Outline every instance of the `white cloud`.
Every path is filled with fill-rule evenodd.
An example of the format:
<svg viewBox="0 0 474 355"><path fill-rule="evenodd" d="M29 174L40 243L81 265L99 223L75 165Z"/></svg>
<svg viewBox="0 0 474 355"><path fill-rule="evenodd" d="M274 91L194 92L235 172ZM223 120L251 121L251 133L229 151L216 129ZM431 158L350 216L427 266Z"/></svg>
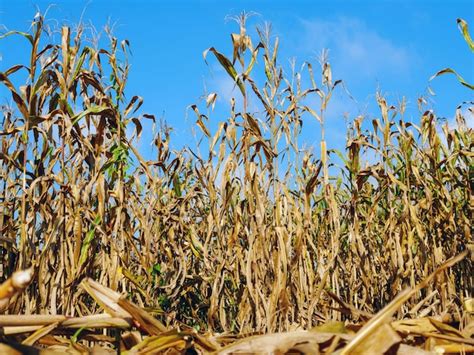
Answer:
<svg viewBox="0 0 474 355"><path fill-rule="evenodd" d="M405 46L399 45L384 37L359 19L346 17L340 17L331 21L318 19L314 20L301 20L305 33L302 37L301 46L315 53L319 52L324 48L328 48L330 52L330 59L336 59L337 68L336 74L350 75L354 77L376 77L381 74L392 73L396 75L407 74L413 61L417 57Z"/></svg>
<svg viewBox="0 0 474 355"><path fill-rule="evenodd" d="M225 103L224 107L230 106L230 102L232 98L235 99L236 111L242 111L243 100L242 95L238 87L230 76L222 69L215 70L215 75L209 80L207 80L207 88L209 92L213 92L217 93L217 103ZM253 94L250 89L250 85L247 85L246 89L249 94L248 97L247 110L252 113L260 111L261 109Z"/></svg>
<svg viewBox="0 0 474 355"><path fill-rule="evenodd" d="M223 71L216 75L210 83L212 88L218 95L218 101L222 100L229 103L232 98L236 99L236 100L240 101L240 97L241 95L238 88L230 77Z"/></svg>

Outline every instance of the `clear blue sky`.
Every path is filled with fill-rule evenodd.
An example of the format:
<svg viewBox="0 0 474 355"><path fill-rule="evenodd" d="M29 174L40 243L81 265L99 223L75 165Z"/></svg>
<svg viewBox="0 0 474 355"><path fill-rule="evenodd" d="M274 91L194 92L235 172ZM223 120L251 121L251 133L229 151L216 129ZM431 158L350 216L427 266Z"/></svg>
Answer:
<svg viewBox="0 0 474 355"><path fill-rule="evenodd" d="M142 112L152 113L159 117L163 116L174 129L172 145L177 148L192 143L191 128L195 122L193 112L186 117L186 107L198 101L205 91L218 93L219 99L213 119L217 122L225 119L225 111L232 88L226 73L219 69L214 58L209 57L210 66L206 66L202 56L203 50L212 46L231 56L230 32L238 32L237 24L225 20L227 15L235 15L244 10L259 13L248 22L250 26L271 22L281 44L280 62L288 69L288 59L295 57L299 66L305 60L314 61L323 48L329 48L334 77L343 79L358 103L351 102L341 90L329 108L328 146L340 148L345 127L343 117L345 111L353 117L362 112L371 118L378 115L374 98L377 88L395 103L404 95L408 100L408 120L417 121L416 101L419 95L426 94L429 76L446 67L453 67L469 82L474 82L474 69L473 58L456 25L456 18L461 17L469 22L474 37L474 1L220 1L139 1L128 0L102 1L98 0L84 1L0 0L0 23L8 29L28 30L30 22L36 12L36 6L43 11L53 2L46 18L62 22L77 23L85 7L84 21L90 21L99 29L109 21L116 23L114 33L118 38L130 40L133 55L130 60L132 65L127 92L129 96L140 95L145 99ZM440 116L452 119L457 104L474 98L469 90L459 85L453 76L442 76L430 84L435 93L432 106ZM0 70L4 72L9 66L26 60L26 45L21 38L0 41ZM313 122L307 122L302 140L310 145L318 142L317 125ZM150 138L149 132L145 132L141 149L145 155L149 155L147 142ZM11 101L3 86L0 90L0 101Z"/></svg>

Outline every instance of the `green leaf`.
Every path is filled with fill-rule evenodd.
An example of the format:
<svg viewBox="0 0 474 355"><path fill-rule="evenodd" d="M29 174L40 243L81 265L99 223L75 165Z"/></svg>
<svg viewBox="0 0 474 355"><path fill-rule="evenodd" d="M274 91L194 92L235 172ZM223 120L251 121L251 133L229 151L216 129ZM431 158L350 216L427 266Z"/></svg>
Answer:
<svg viewBox="0 0 474 355"><path fill-rule="evenodd" d="M81 252L79 262L79 267L83 265L87 259L88 253L90 246L91 243L94 238L95 232L95 226L93 226L87 233L83 243L81 247Z"/></svg>
<svg viewBox="0 0 474 355"><path fill-rule="evenodd" d="M260 48L264 48L263 44L261 43L258 44L258 45L252 53L251 61L247 68L245 72L245 77L246 77L251 74L250 73L253 68L255 63L256 63L257 56Z"/></svg>
<svg viewBox="0 0 474 355"><path fill-rule="evenodd" d="M181 197L182 195L182 191L181 187L182 185L180 180L178 176L174 176L173 181L173 189L176 195L176 196Z"/></svg>
<svg viewBox="0 0 474 355"><path fill-rule="evenodd" d="M219 62L226 71L231 77L238 86L243 95L245 96L245 87L242 81L239 77L232 63L229 59L219 52L213 47L211 47L203 52L203 56L206 61L207 52L211 51L215 56L217 58Z"/></svg>
<svg viewBox="0 0 474 355"><path fill-rule="evenodd" d="M158 275L162 274L161 273L161 264L157 263L158 264L153 265L153 268L152 273Z"/></svg>
<svg viewBox="0 0 474 355"><path fill-rule="evenodd" d="M460 28L461 32L462 33L465 40L472 52L474 52L474 43L471 38L469 33L468 26L467 22L465 20L458 18L457 21L458 27Z"/></svg>
<svg viewBox="0 0 474 355"><path fill-rule="evenodd" d="M87 54L91 53L91 49L89 47L85 47L82 52L78 62L75 68L74 73L71 79L71 81L74 81L77 77L80 71L85 60Z"/></svg>
<svg viewBox="0 0 474 355"><path fill-rule="evenodd" d="M34 45L34 40L32 35L25 32L17 31L10 31L0 36L0 39L2 39L14 34L20 35L24 37L29 41L31 45Z"/></svg>
<svg viewBox="0 0 474 355"><path fill-rule="evenodd" d="M79 336L81 332L85 329L87 328L85 327L80 327L71 337L70 339L72 343L77 343L78 339Z"/></svg>
<svg viewBox="0 0 474 355"><path fill-rule="evenodd" d="M93 225L99 225L101 222L101 216L99 215L98 214L95 218L93 223L95 224Z"/></svg>
<svg viewBox="0 0 474 355"><path fill-rule="evenodd" d="M38 91L41 86L46 83L51 71L47 70L41 72L40 76L36 82L33 88L31 95L33 97Z"/></svg>
<svg viewBox="0 0 474 355"><path fill-rule="evenodd" d="M72 125L74 125L83 117L89 114L96 114L101 113L110 109L109 107L105 106L93 106L83 111L76 115L72 118Z"/></svg>
<svg viewBox="0 0 474 355"><path fill-rule="evenodd" d="M95 235L95 231L96 227L100 222L101 221L100 216L98 216L94 219L93 224L87 233L81 247L81 251L79 260L79 264L78 268L80 268L86 261L88 256L88 252Z"/></svg>
<svg viewBox="0 0 474 355"><path fill-rule="evenodd" d="M327 152L330 153L335 153L343 162L346 167L349 167L349 161L340 150L336 149L331 149Z"/></svg>

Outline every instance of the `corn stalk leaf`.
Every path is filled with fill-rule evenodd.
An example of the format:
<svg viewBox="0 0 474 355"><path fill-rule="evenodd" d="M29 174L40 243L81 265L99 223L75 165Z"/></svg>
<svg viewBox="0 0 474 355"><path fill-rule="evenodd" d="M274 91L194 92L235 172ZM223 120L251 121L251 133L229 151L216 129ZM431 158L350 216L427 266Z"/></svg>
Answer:
<svg viewBox="0 0 474 355"><path fill-rule="evenodd" d="M436 77L440 76L444 74L454 74L459 82L463 85L467 87L472 90L474 90L474 85L472 85L468 83L454 70L450 68L447 68L443 69L434 74L430 79L431 80L432 80Z"/></svg>
<svg viewBox="0 0 474 355"><path fill-rule="evenodd" d="M209 51L213 53L218 60L219 62L226 71L238 86L242 94L245 95L245 87L241 79L238 75L232 63L229 59L219 52L213 47L211 47L203 52L203 56L206 61L207 54Z"/></svg>
<svg viewBox="0 0 474 355"><path fill-rule="evenodd" d="M468 25L466 21L462 19L458 18L457 21L458 26L460 29L466 42L469 46L470 50L474 52L474 42L473 42L469 32Z"/></svg>

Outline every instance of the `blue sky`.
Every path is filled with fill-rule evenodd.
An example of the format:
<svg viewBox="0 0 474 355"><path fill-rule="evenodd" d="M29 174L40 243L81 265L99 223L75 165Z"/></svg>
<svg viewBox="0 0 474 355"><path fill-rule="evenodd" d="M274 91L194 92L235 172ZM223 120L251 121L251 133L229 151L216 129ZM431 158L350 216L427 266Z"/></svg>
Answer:
<svg viewBox="0 0 474 355"><path fill-rule="evenodd" d="M239 95L225 73L210 55L208 67L202 57L203 50L213 46L230 57L231 53L230 33L239 31L235 22L226 20L226 16L239 14L242 10L258 13L249 20L249 28L271 21L274 35L280 38L280 62L289 71L289 58L295 58L298 67L305 61L317 62L316 58L323 48L328 48L335 79L342 78L356 101L349 99L342 89L336 93L328 109L328 146L341 149L345 132L344 112L352 118L362 113L369 118L378 117L375 95L377 90L386 95L389 101L396 104L403 95L408 100L407 120L417 122L417 99L430 85L436 94L430 104L439 116L451 119L458 103L473 99L471 92L457 83L453 76L444 76L428 82L429 77L442 68L453 67L469 82L474 82L474 69L473 58L456 25L456 18L461 17L468 21L474 36L474 1L229 1L99 1L78 1L0 0L0 23L8 29L27 30L38 6L43 11L53 2L46 18L57 20L61 23L77 23L84 9L83 20L92 24L99 29L109 22L115 23L114 32L118 38L130 40L133 56L129 59L132 65L127 92L129 96L140 95L145 99L142 112L162 117L173 127L172 146L194 145L191 130L195 121L192 110L186 115L186 108L193 103L197 103L205 92L218 92L217 107L211 119L214 123L225 120L229 97ZM27 47L21 38L0 40L0 70L4 71L12 65L26 60ZM304 124L303 143L311 146L319 141L318 126L313 120ZM143 135L140 150L151 159L148 143L152 134L147 130ZM3 86L0 90L0 101L12 101Z"/></svg>

